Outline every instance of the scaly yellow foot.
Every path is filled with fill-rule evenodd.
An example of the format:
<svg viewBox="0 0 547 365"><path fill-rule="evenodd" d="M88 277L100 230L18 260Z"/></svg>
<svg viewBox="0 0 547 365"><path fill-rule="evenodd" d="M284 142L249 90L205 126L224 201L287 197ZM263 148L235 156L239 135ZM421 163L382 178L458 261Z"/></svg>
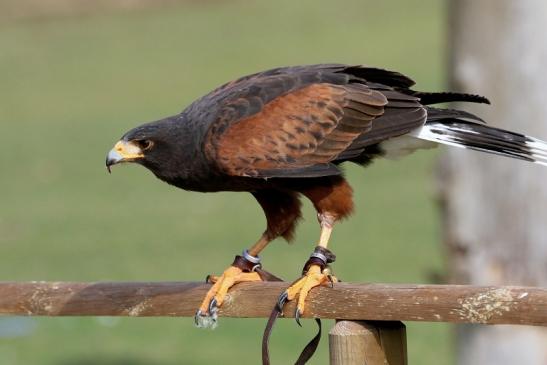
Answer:
<svg viewBox="0 0 547 365"><path fill-rule="evenodd" d="M212 328L216 327L218 315L218 309L224 301L228 291L232 286L240 282L261 281L259 274L255 272L243 272L243 270L235 266L231 266L219 277L213 276L209 276L207 280L210 282L214 283L207 293L195 316L195 322L197 327L208 327Z"/></svg>
<svg viewBox="0 0 547 365"><path fill-rule="evenodd" d="M281 311L284 304L288 301L294 300L298 295L298 301L295 313L296 322L300 325L300 318L305 309L305 302L309 292L315 287L322 285L331 285L339 280L330 274L330 270L326 268L322 270L319 265L311 264L304 276L291 285L280 297L278 301L278 306Z"/></svg>

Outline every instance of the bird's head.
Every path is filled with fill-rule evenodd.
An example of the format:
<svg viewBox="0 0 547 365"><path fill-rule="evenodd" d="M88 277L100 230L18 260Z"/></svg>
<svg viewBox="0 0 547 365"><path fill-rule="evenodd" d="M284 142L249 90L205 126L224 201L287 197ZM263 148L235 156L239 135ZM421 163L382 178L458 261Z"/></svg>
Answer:
<svg viewBox="0 0 547 365"><path fill-rule="evenodd" d="M110 174L112 166L121 163L130 162L143 163L146 156L146 152L152 148L154 143L149 139L134 139L136 140L120 139L109 152L106 159L106 166Z"/></svg>
<svg viewBox="0 0 547 365"><path fill-rule="evenodd" d="M139 126L127 132L123 136L108 153L106 160L106 166L109 172L111 172L111 167L117 164L130 162L139 164L144 166L157 175L162 171L173 171L173 166L179 159L181 145L184 145L184 138L180 137L180 129L178 125L176 117L172 117Z"/></svg>

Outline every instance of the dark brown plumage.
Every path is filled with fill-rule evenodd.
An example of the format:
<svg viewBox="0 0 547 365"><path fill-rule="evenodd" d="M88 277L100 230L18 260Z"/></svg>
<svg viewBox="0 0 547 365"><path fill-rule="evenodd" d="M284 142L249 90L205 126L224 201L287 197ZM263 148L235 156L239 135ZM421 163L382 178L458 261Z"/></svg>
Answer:
<svg viewBox="0 0 547 365"><path fill-rule="evenodd" d="M126 133L109 154L107 161L108 166L121 162L136 162L148 168L160 179L179 188L203 192L224 191L250 191L266 213L267 225L264 235L248 250L250 261L272 240L280 236L288 240L292 238L296 224L301 215L299 197L303 195L311 200L317 212L321 228L320 248L325 251L333 225L353 211L352 189L343 177L340 164L346 161L365 165L376 157L384 155L400 155L439 142L543 163L547 153L537 151L545 147L542 142L519 134L482 126L479 118L465 111L431 108L429 104L454 101L489 103L483 96L455 93L428 93L411 90L414 81L399 73L370 67L325 64L275 69L247 76L226 84L195 101L180 114L140 126ZM260 280L254 273L234 263L215 283L199 310L198 319L216 316L216 306L220 306L228 288L238 281ZM316 262L307 266L306 285L297 283L287 291L287 300L300 295L297 313L302 312L307 291L302 291L301 286L313 287L325 282L325 265Z"/></svg>
<svg viewBox="0 0 547 365"><path fill-rule="evenodd" d="M409 90L414 81L398 73L375 68L330 64L281 68L250 75L226 84L194 102L180 114L135 128L124 135L122 140L151 141L153 145L143 158L134 160L150 169L158 178L183 189L205 192L227 190L252 192L264 209L268 220L268 235L271 239L281 235L290 238L299 213L298 193L314 198L314 186L328 187L333 190L338 186L344 186L338 164L346 161L363 163L382 153L376 146L381 141L404 134L424 124L427 113L419 98L421 94L434 102L467 99L484 103L484 98L451 93L420 93ZM346 188L345 201L333 202L331 208L339 220L352 211L350 188ZM290 208L291 213L288 218L281 207L275 207L275 201ZM277 197L268 204L268 195ZM317 201L313 201L316 206L323 206Z"/></svg>

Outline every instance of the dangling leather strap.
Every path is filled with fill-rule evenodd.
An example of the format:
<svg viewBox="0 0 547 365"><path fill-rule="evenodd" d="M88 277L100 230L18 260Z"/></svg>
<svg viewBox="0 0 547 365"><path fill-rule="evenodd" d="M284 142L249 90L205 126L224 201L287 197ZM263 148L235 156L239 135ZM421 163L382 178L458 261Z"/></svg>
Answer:
<svg viewBox="0 0 547 365"><path fill-rule="evenodd" d="M303 365L307 363L309 359L313 356L319 344L321 338L322 330L321 321L319 318L315 318L315 322L317 323L318 327L318 332L314 337L305 347L301 353L295 364L296 365Z"/></svg>
<svg viewBox="0 0 547 365"><path fill-rule="evenodd" d="M276 304L271 313L264 331L262 345L262 365L270 365L269 350L269 339L275 323L277 319L282 313L282 308ZM331 251L323 247L317 246L304 266L303 275L305 275L311 265L315 264L320 266L322 271L327 265L335 261L336 257ZM313 355L317 349L321 338L321 320L318 318L314 318L318 326L318 332L314 337L305 347L295 363L295 365L304 365Z"/></svg>
<svg viewBox="0 0 547 365"><path fill-rule="evenodd" d="M269 352L269 341L272 330L275 323L277 319L282 313L279 307L276 305L272 311L268 320L266 327L264 331L262 345L262 365L270 365ZM311 341L307 344L303 350L294 365L304 365L313 355L317 349L321 338L322 329L321 322L320 318L314 318L318 326L318 332Z"/></svg>
<svg viewBox="0 0 547 365"><path fill-rule="evenodd" d="M266 326L263 334L262 347L262 365L270 365L269 352L269 341L272 330L275 323L277 319L282 312L281 312L276 304L273 309L271 313Z"/></svg>

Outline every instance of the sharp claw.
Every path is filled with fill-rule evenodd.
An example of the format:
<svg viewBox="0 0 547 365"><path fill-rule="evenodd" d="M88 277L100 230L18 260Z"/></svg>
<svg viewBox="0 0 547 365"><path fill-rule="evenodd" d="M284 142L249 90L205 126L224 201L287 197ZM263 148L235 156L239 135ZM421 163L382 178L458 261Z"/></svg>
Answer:
<svg viewBox="0 0 547 365"><path fill-rule="evenodd" d="M288 298L288 294L286 291L282 293L278 299L277 304L276 303L278 311L282 314L283 312L283 307L286 302L287 302Z"/></svg>
<svg viewBox="0 0 547 365"><path fill-rule="evenodd" d="M198 326L200 325L199 317L203 316L202 315L201 309L200 311L199 308L196 312L195 316L194 317L195 325Z"/></svg>
<svg viewBox="0 0 547 365"><path fill-rule="evenodd" d="M213 329L217 326L218 312L217 300L214 297L209 304L207 313L203 313L199 308L194 317L196 327L201 328L209 328Z"/></svg>
<svg viewBox="0 0 547 365"><path fill-rule="evenodd" d="M217 316L216 312L212 315L202 314L204 313L200 310L199 309L194 317L196 327L201 328L208 328L212 329L216 328L217 324L217 320L218 316Z"/></svg>
<svg viewBox="0 0 547 365"><path fill-rule="evenodd" d="M327 278L330 283L330 287L333 288L334 288L334 281L332 275L327 275Z"/></svg>
<svg viewBox="0 0 547 365"><path fill-rule="evenodd" d="M208 310L211 321L209 325L210 327L214 329L217 325L218 313L218 309L217 302L216 298L213 298L210 303L209 306Z"/></svg>
<svg viewBox="0 0 547 365"><path fill-rule="evenodd" d="M302 327L302 325L300 321L300 318L302 314L300 310L297 308L295 312L295 320L297 324L301 327Z"/></svg>
<svg viewBox="0 0 547 365"><path fill-rule="evenodd" d="M216 315L217 310L218 312L217 302L216 298L214 298L209 302L208 312L210 316L215 317Z"/></svg>
<svg viewBox="0 0 547 365"><path fill-rule="evenodd" d="M211 274L207 275L205 279L205 283L208 283L206 284L210 283Z"/></svg>

